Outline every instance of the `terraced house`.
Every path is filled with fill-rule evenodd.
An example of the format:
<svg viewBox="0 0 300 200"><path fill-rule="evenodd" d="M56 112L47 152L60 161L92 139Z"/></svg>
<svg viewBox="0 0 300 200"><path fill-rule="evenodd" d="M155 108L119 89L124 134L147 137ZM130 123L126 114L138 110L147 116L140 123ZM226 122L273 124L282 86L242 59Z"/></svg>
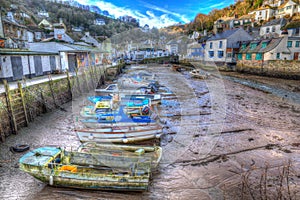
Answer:
<svg viewBox="0 0 300 200"><path fill-rule="evenodd" d="M299 58L300 48L300 37L289 37L287 31L282 31L281 37L268 39L256 40L251 41L242 43L241 47L237 56L237 70L242 71L261 73L266 72L266 70L271 70L274 72L279 71L283 69L293 71L294 66L292 62L293 60L298 61L300 57ZM294 62L296 68L299 68L299 62Z"/></svg>

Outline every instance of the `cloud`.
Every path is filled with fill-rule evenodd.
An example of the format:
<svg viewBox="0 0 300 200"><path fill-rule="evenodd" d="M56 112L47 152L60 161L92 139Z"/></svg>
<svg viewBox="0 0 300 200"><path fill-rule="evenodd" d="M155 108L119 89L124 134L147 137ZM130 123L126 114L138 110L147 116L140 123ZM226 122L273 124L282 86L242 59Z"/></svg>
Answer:
<svg viewBox="0 0 300 200"><path fill-rule="evenodd" d="M163 8L161 8L152 4L146 3L143 5L147 8L158 11L163 12L163 13L172 15L178 18L179 18L182 22L187 23L191 21L185 17L185 16L178 13L173 12Z"/></svg>
<svg viewBox="0 0 300 200"><path fill-rule="evenodd" d="M178 23L178 21L176 21L168 15L166 15L172 13L170 12L165 10L163 14L159 15L155 14L152 10L146 10L144 14L139 11L140 10L135 10L125 6L124 7L120 7L108 2L102 1L93 1L95 2L90 1L82 0L77 1L83 4L93 4L97 6L102 10L107 10L110 14L115 16L117 18L121 16L128 15L133 17L139 20L140 26L145 26L143 25L148 24L152 29L152 27L156 27L158 28L167 26L172 25L176 23ZM159 11L159 8L155 10Z"/></svg>

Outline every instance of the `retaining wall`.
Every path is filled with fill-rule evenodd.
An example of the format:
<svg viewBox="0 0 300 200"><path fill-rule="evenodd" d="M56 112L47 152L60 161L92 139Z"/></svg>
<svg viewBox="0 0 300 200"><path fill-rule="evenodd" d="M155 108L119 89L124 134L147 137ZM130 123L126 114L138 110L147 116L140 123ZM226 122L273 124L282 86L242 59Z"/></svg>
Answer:
<svg viewBox="0 0 300 200"><path fill-rule="evenodd" d="M28 124L26 123L20 125L17 121L15 114L13 111L24 107L24 112L29 123L39 116L44 113L53 111L54 109L61 108L62 105L72 100L72 98L80 96L87 91L90 91L98 87L103 84L106 77L106 71L103 66L91 66L73 74L67 73L65 78L53 80L52 79L51 75L45 77L45 82L28 86L26 84L26 80L21 83L21 89L6 89L5 93L0 93L0 140L4 141L6 137L12 134L17 134L20 129ZM24 106L14 104L14 98L22 99ZM118 75L121 70L117 70L117 73L114 73L114 76ZM15 97L18 93L22 93L22 96ZM120 65L115 68L120 69ZM17 91L22 89L22 92Z"/></svg>

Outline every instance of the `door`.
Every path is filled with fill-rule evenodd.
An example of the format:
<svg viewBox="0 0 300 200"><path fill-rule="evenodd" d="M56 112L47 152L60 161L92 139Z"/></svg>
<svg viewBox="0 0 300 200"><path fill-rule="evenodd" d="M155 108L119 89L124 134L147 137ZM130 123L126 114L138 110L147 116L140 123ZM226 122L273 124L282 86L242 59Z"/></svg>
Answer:
<svg viewBox="0 0 300 200"><path fill-rule="evenodd" d="M35 75L38 76L44 75L43 74L43 70L42 65L41 56L34 56L34 61L35 71Z"/></svg>
<svg viewBox="0 0 300 200"><path fill-rule="evenodd" d="M56 61L55 56L50 56L50 66L51 72L54 72L56 69Z"/></svg>
<svg viewBox="0 0 300 200"><path fill-rule="evenodd" d="M13 56L12 55L11 60L13 75L13 80L19 80L23 78L23 71L22 60L20 56Z"/></svg>
<svg viewBox="0 0 300 200"><path fill-rule="evenodd" d="M69 66L69 71L71 72L75 72L77 67L76 55L74 54L69 54L68 57L68 66L69 64L68 68Z"/></svg>
<svg viewBox="0 0 300 200"><path fill-rule="evenodd" d="M299 52L295 52L294 55L294 60L298 60L299 58Z"/></svg>

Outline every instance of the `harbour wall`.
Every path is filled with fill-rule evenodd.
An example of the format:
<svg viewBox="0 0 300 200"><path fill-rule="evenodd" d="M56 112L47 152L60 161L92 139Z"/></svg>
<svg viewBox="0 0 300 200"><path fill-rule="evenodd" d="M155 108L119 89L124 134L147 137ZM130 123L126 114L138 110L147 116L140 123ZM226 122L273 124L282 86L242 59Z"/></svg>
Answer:
<svg viewBox="0 0 300 200"><path fill-rule="evenodd" d="M63 109L61 105L71 101L72 99L80 96L87 91L91 91L105 83L108 78L116 77L121 71L124 64L120 64L111 68L100 65L92 66L82 69L73 73L67 73L62 78L54 79L53 75L44 76L42 81L30 80L22 79L24 80L18 82L14 88L4 80L4 92L0 92L0 141L5 141L6 137L12 134L18 134L19 130L26 126L36 118L45 113L58 109ZM38 82L33 84L27 84L31 82Z"/></svg>

